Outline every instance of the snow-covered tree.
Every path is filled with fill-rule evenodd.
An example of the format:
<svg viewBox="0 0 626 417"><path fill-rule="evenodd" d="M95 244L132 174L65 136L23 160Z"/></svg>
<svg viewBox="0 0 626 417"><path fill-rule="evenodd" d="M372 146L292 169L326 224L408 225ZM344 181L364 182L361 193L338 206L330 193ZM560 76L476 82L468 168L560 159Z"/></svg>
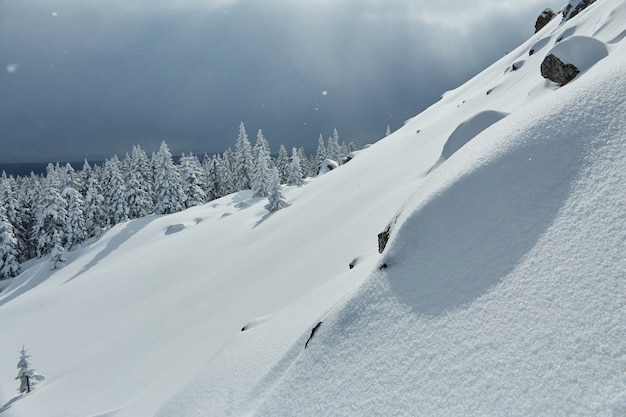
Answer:
<svg viewBox="0 0 626 417"><path fill-rule="evenodd" d="M0 205L0 280L11 278L20 274L20 265L18 261L18 243L14 233L14 228L5 215L6 211L4 207Z"/></svg>
<svg viewBox="0 0 626 417"><path fill-rule="evenodd" d="M385 136L389 136L391 133L390 125L387 125L387 127L386 131Z"/></svg>
<svg viewBox="0 0 626 417"><path fill-rule="evenodd" d="M61 235L59 231L55 231L52 240L52 247L51 252L50 261L53 265L51 269L56 270L63 262L64 264L67 260L65 257L65 249L62 240Z"/></svg>
<svg viewBox="0 0 626 417"><path fill-rule="evenodd" d="M257 141L255 145L254 152L256 156L253 173L252 189L254 197L266 197L269 193L269 187L271 172L271 158L268 144L263 135L261 130L259 130L257 136Z"/></svg>
<svg viewBox="0 0 626 417"><path fill-rule="evenodd" d="M155 194L156 198L155 209L155 214L168 214L178 212L184 209L185 196L182 187L182 183L180 174L174 163L169 149L165 141L163 141L158 152L154 157L155 187Z"/></svg>
<svg viewBox="0 0 626 417"><path fill-rule="evenodd" d="M278 155L276 159L275 165L278 169L280 182L281 184L286 183L289 177L289 173L290 159L285 147L281 143L279 150Z"/></svg>
<svg viewBox="0 0 626 417"><path fill-rule="evenodd" d="M185 206L187 208L201 205L207 202L206 190L207 179L204 171L197 157L193 154L186 156L183 154L180 160L180 169L182 177L182 182L183 192L185 196Z"/></svg>
<svg viewBox="0 0 626 417"><path fill-rule="evenodd" d="M65 227L67 222L67 201L62 197L60 187L60 181L58 171L49 163L47 170L47 175L45 179L37 208L32 234L37 243L37 256L41 256L49 252L55 244L53 237L56 233L61 241L63 240Z"/></svg>
<svg viewBox="0 0 626 417"><path fill-rule="evenodd" d="M268 204L264 207L270 212L274 212L279 210L288 206L284 196L281 190L279 175L277 168L273 166L269 189Z"/></svg>
<svg viewBox="0 0 626 417"><path fill-rule="evenodd" d="M128 202L129 218L133 219L143 217L152 213L154 209L154 201L153 178L152 168L149 160L145 152L138 146L134 146L132 153L128 161L129 166L126 179L127 187L127 193L126 197Z"/></svg>
<svg viewBox="0 0 626 417"><path fill-rule="evenodd" d="M305 183L303 176L298 150L294 147L292 150L291 162L289 170L289 176L287 182L288 185L292 185L299 186Z"/></svg>
<svg viewBox="0 0 626 417"><path fill-rule="evenodd" d="M327 153L323 138L321 134L320 135L318 139L318 145L315 157L316 170L315 175L317 175L318 174L324 160L327 159Z"/></svg>
<svg viewBox="0 0 626 417"><path fill-rule="evenodd" d="M28 235L26 227L30 227L30 210L22 205L17 192L20 188L16 180L12 177L7 177L3 170L0 180L0 208L4 207L7 220L12 225L14 237L15 236L18 261L22 262L28 259Z"/></svg>
<svg viewBox="0 0 626 417"><path fill-rule="evenodd" d="M339 143L339 137L337 129L335 128L332 136L328 138L328 143L326 148L327 154L327 158L335 161L339 164L341 164L341 151Z"/></svg>
<svg viewBox="0 0 626 417"><path fill-rule="evenodd" d="M243 121L240 125L238 138L236 142L236 147L233 171L234 178L236 182L236 191L242 190L251 189L252 183L252 175L253 165L251 145L249 141Z"/></svg>
<svg viewBox="0 0 626 417"><path fill-rule="evenodd" d="M107 216L109 224L114 225L122 222L128 220L129 213L127 199L127 189L121 163L115 154L111 159L105 161L103 172L103 180L102 184L105 206L104 206Z"/></svg>
<svg viewBox="0 0 626 417"><path fill-rule="evenodd" d="M85 182L86 188L84 203L85 232L86 234L85 238L95 237L99 237L107 224L107 216L104 207L104 198L99 178L100 168L93 170L89 176L87 176Z"/></svg>
<svg viewBox="0 0 626 417"><path fill-rule="evenodd" d="M18 374L15 379L20 381L19 393L22 394L31 392L34 388L36 384L46 379L45 377L37 372L35 368L32 367L31 356L27 352L27 351L24 345L20 353L20 358L17 365L18 370Z"/></svg>
<svg viewBox="0 0 626 417"><path fill-rule="evenodd" d="M74 245L83 242L87 236L87 231L85 226L84 207L83 201L80 193L75 189L71 187L67 187L62 194L67 201L68 205L67 212L68 212L65 232L67 249L71 250Z"/></svg>

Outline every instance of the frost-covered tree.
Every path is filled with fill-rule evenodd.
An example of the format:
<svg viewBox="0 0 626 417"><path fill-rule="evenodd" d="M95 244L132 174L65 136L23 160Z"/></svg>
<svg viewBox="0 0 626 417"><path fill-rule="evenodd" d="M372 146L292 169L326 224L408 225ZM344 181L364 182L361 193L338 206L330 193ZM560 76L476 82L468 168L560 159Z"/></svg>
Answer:
<svg viewBox="0 0 626 417"><path fill-rule="evenodd" d="M264 207L270 212L274 212L286 207L289 205L286 200L281 190L279 175L277 168L273 166L269 189L268 204Z"/></svg>
<svg viewBox="0 0 626 417"><path fill-rule="evenodd" d="M318 174L324 160L327 159L327 153L323 138L321 134L320 135L318 139L318 145L315 157L315 164L316 170L314 175Z"/></svg>
<svg viewBox="0 0 626 417"><path fill-rule="evenodd" d="M238 138L236 142L236 147L233 171L237 191L251 189L252 183L252 175L253 165L251 145L249 141L243 121L240 125Z"/></svg>
<svg viewBox="0 0 626 417"><path fill-rule="evenodd" d="M67 187L62 193L68 204L67 213L68 211L65 233L67 250L71 250L73 246L82 242L86 239L87 235L84 213L84 206L81 194L75 189L71 187Z"/></svg>
<svg viewBox="0 0 626 417"><path fill-rule="evenodd" d="M281 143L279 150L278 155L276 159L275 165L278 169L280 182L281 184L286 183L289 177L289 173L290 159L285 147Z"/></svg>
<svg viewBox="0 0 626 417"><path fill-rule="evenodd" d="M182 177L183 192L185 196L185 207L192 207L204 204L207 202L206 190L207 179L204 171L197 157L192 154L186 157L183 153L180 160L180 170Z"/></svg>
<svg viewBox="0 0 626 417"><path fill-rule="evenodd" d="M45 380L45 377L37 372L35 368L32 367L31 359L31 355L28 354L24 345L20 353L20 358L17 365L18 370L18 374L15 379L20 381L19 393L22 394L31 392L35 385Z"/></svg>
<svg viewBox="0 0 626 417"><path fill-rule="evenodd" d="M326 148L327 154L327 158L336 161L339 165L341 162L341 151L339 143L339 137L337 129L335 128L332 136L328 138L328 143Z"/></svg>
<svg viewBox="0 0 626 417"><path fill-rule="evenodd" d="M289 176L287 182L288 185L292 185L299 186L305 183L303 176L298 150L294 147L292 151L291 161L289 171Z"/></svg>
<svg viewBox="0 0 626 417"><path fill-rule="evenodd" d="M180 174L174 163L169 149L165 141L163 141L158 152L154 157L155 187L155 194L156 198L155 209L155 214L168 214L178 212L184 209L185 196L182 187L182 183Z"/></svg>
<svg viewBox="0 0 626 417"><path fill-rule="evenodd" d="M49 164L47 170L47 175L42 188L36 214L32 232L33 237L36 241L37 251L37 256L41 256L49 252L53 247L55 243L53 239L55 234L59 234L59 239L63 240L64 236L64 232L67 222L67 202L61 194L58 170Z"/></svg>
<svg viewBox="0 0 626 417"><path fill-rule="evenodd" d="M6 211L4 207L0 205L0 280L11 278L20 274L20 265L18 261L18 243L14 233L14 228L5 215Z"/></svg>
<svg viewBox="0 0 626 417"><path fill-rule="evenodd" d="M84 201L85 232L86 234L85 238L95 237L99 237L107 224L107 215L104 208L104 198L100 182L100 169L94 170L85 178L86 189ZM90 166L87 162L85 166Z"/></svg>
<svg viewBox="0 0 626 417"><path fill-rule="evenodd" d="M59 266L67 261L65 257L65 250L61 236L60 232L55 230L52 240L52 247L51 252L50 261L53 265L51 269L54 270L59 268Z"/></svg>
<svg viewBox="0 0 626 417"><path fill-rule="evenodd" d="M28 259L28 235L26 227L31 227L30 209L22 206L21 200L18 198L20 186L12 176L8 178L3 170L0 180L0 208L4 207L7 220L12 225L14 237L15 236L18 261L22 262Z"/></svg>
<svg viewBox="0 0 626 417"><path fill-rule="evenodd" d="M254 197L266 197L269 193L269 186L271 174L271 159L269 146L263 135L261 130L259 130L257 136L257 141L255 145L254 152L256 156L253 173L252 190Z"/></svg>
<svg viewBox="0 0 626 417"><path fill-rule="evenodd" d="M224 152L222 157L219 161L219 175L221 192L221 196L227 195L236 191L237 191L235 174L234 173L235 156L232 150L229 148Z"/></svg>
<svg viewBox="0 0 626 417"><path fill-rule="evenodd" d="M102 183L105 206L104 206L107 216L109 224L114 225L128 220L129 213L127 199L127 189L121 163L115 154L113 157L105 162L103 170L103 179Z"/></svg>
<svg viewBox="0 0 626 417"><path fill-rule="evenodd" d="M206 202L211 201L216 199L220 197L220 189L219 180L217 166L217 155L210 157L205 154L202 165L205 174L206 182Z"/></svg>
<svg viewBox="0 0 626 417"><path fill-rule="evenodd" d="M126 197L128 202L129 218L133 219L143 217L152 213L154 209L154 201L153 178L152 168L149 160L145 152L138 145L133 147L132 153L128 160L128 168L126 181L127 185L127 193Z"/></svg>

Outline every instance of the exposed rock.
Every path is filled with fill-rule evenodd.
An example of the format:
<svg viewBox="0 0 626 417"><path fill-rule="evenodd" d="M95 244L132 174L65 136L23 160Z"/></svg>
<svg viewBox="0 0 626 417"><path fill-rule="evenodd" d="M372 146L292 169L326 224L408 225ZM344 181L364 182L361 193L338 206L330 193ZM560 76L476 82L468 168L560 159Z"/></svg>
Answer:
<svg viewBox="0 0 626 417"><path fill-rule="evenodd" d="M335 161L330 159L326 159L321 163L319 174L322 175L327 173L333 170L339 166L339 164Z"/></svg>
<svg viewBox="0 0 626 417"><path fill-rule="evenodd" d="M544 60L541 65L541 74L543 77L563 86L575 78L580 71L577 67L572 64L566 64L553 54L549 54Z"/></svg>
<svg viewBox="0 0 626 417"><path fill-rule="evenodd" d="M310 337L308 339L305 344L305 349L307 348L309 343L321 325L323 323L321 322L322 321L318 322L316 326L312 329Z"/></svg>
<svg viewBox="0 0 626 417"><path fill-rule="evenodd" d="M596 1L594 0L570 0L563 10L563 17L562 22L564 22L571 19L577 15L593 3Z"/></svg>
<svg viewBox="0 0 626 417"><path fill-rule="evenodd" d="M390 227L388 226L384 231L378 234L378 252L382 254L390 237Z"/></svg>
<svg viewBox="0 0 626 417"><path fill-rule="evenodd" d="M546 26L556 15L556 14L552 9L548 8L547 7L539 16L535 24L535 33L539 32L542 28Z"/></svg>

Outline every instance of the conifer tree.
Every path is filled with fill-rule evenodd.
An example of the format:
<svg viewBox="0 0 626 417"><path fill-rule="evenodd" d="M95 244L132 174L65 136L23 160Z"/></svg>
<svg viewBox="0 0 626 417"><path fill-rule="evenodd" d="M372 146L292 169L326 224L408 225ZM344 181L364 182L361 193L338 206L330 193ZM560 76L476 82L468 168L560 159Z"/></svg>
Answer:
<svg viewBox="0 0 626 417"><path fill-rule="evenodd" d="M253 173L252 189L254 197L266 197L269 193L269 186L271 174L271 158L268 144L263 135L261 130L259 130L257 136L257 141L255 145L254 152L256 156Z"/></svg>
<svg viewBox="0 0 626 417"><path fill-rule="evenodd" d="M74 245L82 242L86 239L87 231L85 226L84 207L82 198L80 193L72 187L69 187L65 189L63 194L68 203L68 216L65 231L67 250L71 250Z"/></svg>
<svg viewBox="0 0 626 417"><path fill-rule="evenodd" d="M133 147L131 155L128 159L129 166L126 179L127 185L127 193L126 197L128 202L129 219L140 218L150 214L154 211L154 196L152 168L149 160L145 152L138 145Z"/></svg>
<svg viewBox="0 0 626 417"><path fill-rule="evenodd" d="M318 174L325 159L327 159L327 152L322 135L320 134L319 138L318 139L318 145L315 157L315 171L314 175Z"/></svg>
<svg viewBox="0 0 626 417"><path fill-rule="evenodd" d="M20 263L28 259L28 234L25 225L29 226L30 218L30 212L26 207L22 207L21 202L16 193L19 187L16 181L13 177L7 177L3 170L0 180L0 207L4 207L7 220L12 225L14 237L16 241L17 258Z"/></svg>
<svg viewBox="0 0 626 417"><path fill-rule="evenodd" d="M61 264L66 262L67 260L65 257L65 249L59 231L55 231L52 240L52 247L51 252L50 261L53 265L51 269L53 270L58 269Z"/></svg>
<svg viewBox="0 0 626 417"><path fill-rule="evenodd" d="M275 165L277 167L279 174L279 179L281 184L286 183L289 177L289 173L290 159L288 153L283 145L281 143Z"/></svg>
<svg viewBox="0 0 626 417"><path fill-rule="evenodd" d="M20 381L19 393L22 394L31 392L35 385L44 380L45 380L45 377L37 372L33 367L30 358L32 357L27 352L27 351L24 345L20 353L20 359L17 364L18 374L15 379Z"/></svg>
<svg viewBox="0 0 626 417"><path fill-rule="evenodd" d="M204 204L207 200L205 189L207 181L204 171L197 157L193 154L186 156L183 154L180 160L183 189L183 192L185 196L185 207L192 207Z"/></svg>
<svg viewBox="0 0 626 417"><path fill-rule="evenodd" d="M251 189L252 183L252 174L253 166L251 145L248 138L243 121L240 125L238 138L236 142L236 148L234 165L233 170L234 178L236 182L236 191Z"/></svg>
<svg viewBox="0 0 626 417"><path fill-rule="evenodd" d="M126 184L122 170L122 165L117 156L115 155L109 160L105 161L103 172L103 191L105 206L105 211L110 225L114 225L122 222L128 220L128 216L127 191Z"/></svg>
<svg viewBox="0 0 626 417"><path fill-rule="evenodd" d="M84 202L85 231L86 235L85 238L95 237L99 237L107 224L107 216L104 207L104 198L99 177L100 169L94 169L89 176L86 177L86 190Z"/></svg>
<svg viewBox="0 0 626 417"><path fill-rule="evenodd" d="M389 136L391 133L390 125L387 125L387 127L386 131L385 136Z"/></svg>
<svg viewBox="0 0 626 417"><path fill-rule="evenodd" d="M4 207L0 205L0 280L11 278L20 274L20 265L18 261L18 243L16 238L15 238L13 226L5 215L6 211Z"/></svg>
<svg viewBox="0 0 626 417"><path fill-rule="evenodd" d="M271 213L277 211L288 206L284 196L282 193L281 188L278 171L276 167L273 167L270 181L269 190L268 203L264 208Z"/></svg>
<svg viewBox="0 0 626 417"><path fill-rule="evenodd" d="M55 243L53 239L54 234L58 234L59 239L63 241L65 228L67 221L67 202L61 195L59 174L57 169L50 163L47 169L47 174L40 197L33 227L33 238L36 239L37 249L37 256L41 256L49 252L53 247Z"/></svg>
<svg viewBox="0 0 626 417"><path fill-rule="evenodd" d="M305 183L303 176L298 150L294 147L292 150L292 152L289 176L287 182L288 185L292 185L299 186Z"/></svg>
<svg viewBox="0 0 626 417"><path fill-rule="evenodd" d="M217 155L210 157L207 155L205 155L202 166L205 173L206 181L206 200L211 201L216 199L220 197L220 189L217 166Z"/></svg>
<svg viewBox="0 0 626 417"><path fill-rule="evenodd" d="M166 143L163 141L158 152L154 158L155 186L155 194L156 198L155 209L155 214L168 214L178 212L184 209L185 196L183 192L180 174L173 161L172 156Z"/></svg>

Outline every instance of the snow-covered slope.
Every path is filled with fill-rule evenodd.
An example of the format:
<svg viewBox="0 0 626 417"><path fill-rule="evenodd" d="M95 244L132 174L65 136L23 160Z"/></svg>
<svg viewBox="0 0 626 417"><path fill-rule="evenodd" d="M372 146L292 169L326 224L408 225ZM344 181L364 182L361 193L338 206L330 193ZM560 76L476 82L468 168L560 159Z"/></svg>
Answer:
<svg viewBox="0 0 626 417"><path fill-rule="evenodd" d="M392 135L359 153L351 162L300 187L284 190L291 207L267 216L263 202L243 192L170 216L152 216L116 226L98 241L70 253L69 265L51 274L48 263L35 263L0 293L0 409L3 416L162 416L253 415L266 416L443 415L592 415L617 416L626 415L626 259L626 85L626 0L599 0L566 24L558 17L528 41L464 85L443 95L442 99ZM16 366L22 344L26 344L46 382L29 396L17 397ZM566 57L583 71L562 89L540 77L539 65L552 52ZM391 238L382 256L377 253L377 236L391 222Z"/></svg>

